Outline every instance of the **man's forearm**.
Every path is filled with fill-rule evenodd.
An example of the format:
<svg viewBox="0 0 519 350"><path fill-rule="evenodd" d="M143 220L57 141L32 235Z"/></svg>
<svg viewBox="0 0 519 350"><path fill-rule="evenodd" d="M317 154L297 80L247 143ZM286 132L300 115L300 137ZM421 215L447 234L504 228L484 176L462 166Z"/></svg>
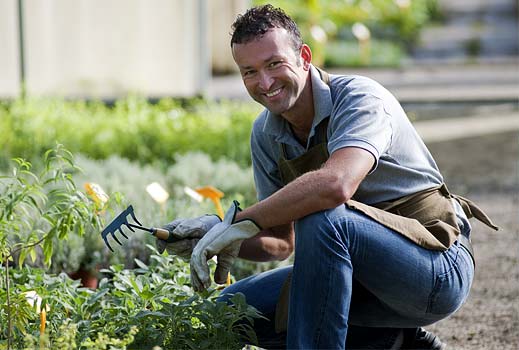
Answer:
<svg viewBox="0 0 519 350"><path fill-rule="evenodd" d="M287 259L293 251L294 243L294 233L292 224L288 224L270 229L264 230L254 237L246 240L242 243L240 250L239 257L248 260L260 262L273 261L279 261Z"/></svg>

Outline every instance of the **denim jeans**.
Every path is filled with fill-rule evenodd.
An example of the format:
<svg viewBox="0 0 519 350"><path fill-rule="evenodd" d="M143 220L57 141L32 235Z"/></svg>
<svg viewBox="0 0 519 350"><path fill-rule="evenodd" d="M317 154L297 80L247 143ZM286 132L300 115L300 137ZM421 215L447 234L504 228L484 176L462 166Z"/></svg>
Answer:
<svg viewBox="0 0 519 350"><path fill-rule="evenodd" d="M431 324L452 314L460 307L468 296L474 273L474 266L468 251L456 242L446 251L433 251L422 248L401 235L374 221L361 213L340 206L334 209L314 213L299 220L295 223L296 239L294 265L273 270L238 281L224 290L221 299L226 299L225 294L243 293L248 303L255 307L272 321L257 321L254 326L262 347L268 348L285 347L291 349L342 349L357 332L365 334L365 327L373 327L373 337L385 328L411 328ZM291 269L293 274L290 295L288 329L287 333L276 334L274 330L274 318L276 305L282 284ZM468 236L471 230L462 228L462 233Z"/></svg>

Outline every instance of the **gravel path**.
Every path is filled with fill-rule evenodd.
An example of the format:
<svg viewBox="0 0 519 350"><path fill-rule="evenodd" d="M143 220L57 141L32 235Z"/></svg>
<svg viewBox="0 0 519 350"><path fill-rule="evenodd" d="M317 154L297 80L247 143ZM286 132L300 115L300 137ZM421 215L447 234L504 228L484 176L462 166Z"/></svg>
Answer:
<svg viewBox="0 0 519 350"><path fill-rule="evenodd" d="M519 177L519 132L510 132L429 144L429 148L435 157L452 192L466 196L475 201L486 211L501 229L496 233L478 222L474 222L472 235L477 261L475 280L468 301L459 311L449 318L427 327L438 335L448 344L450 349L519 349L519 343Z"/></svg>

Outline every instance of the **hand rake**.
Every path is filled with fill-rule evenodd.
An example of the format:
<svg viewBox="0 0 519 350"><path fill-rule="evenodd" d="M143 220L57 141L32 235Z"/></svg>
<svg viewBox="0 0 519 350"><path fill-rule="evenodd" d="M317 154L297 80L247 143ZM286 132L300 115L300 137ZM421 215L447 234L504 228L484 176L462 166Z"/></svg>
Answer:
<svg viewBox="0 0 519 350"><path fill-rule="evenodd" d="M127 239L129 239L127 235L123 232L122 227L123 225L127 227L130 231L135 232L134 228L146 231L150 233L160 239L164 240L168 242L173 242L179 240L171 235L167 229L157 228L149 228L145 227L139 222L134 213L133 205L130 205L121 213L102 231L101 235L105 243L109 249L113 252L113 250L108 242L107 236L111 235L116 242L122 246L122 244L115 235L117 230ZM137 224L130 223L127 218L128 214Z"/></svg>

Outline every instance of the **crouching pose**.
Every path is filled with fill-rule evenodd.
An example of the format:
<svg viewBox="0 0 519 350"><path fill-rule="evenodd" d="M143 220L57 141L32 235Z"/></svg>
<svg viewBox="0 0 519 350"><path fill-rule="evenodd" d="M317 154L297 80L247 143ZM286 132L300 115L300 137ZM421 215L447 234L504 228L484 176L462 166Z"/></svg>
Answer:
<svg viewBox="0 0 519 350"><path fill-rule="evenodd" d="M471 227L467 218L474 216L494 227L487 217L471 202L449 192L434 160L398 102L387 90L373 80L356 75L330 75L312 65L311 47L303 43L297 25L280 9L266 5L252 8L238 18L233 25L231 49L245 86L251 97L266 108L254 122L251 139L251 150L258 203L242 210L234 202L221 222L215 215L175 221L165 226L181 241L176 243L159 242L160 246L190 259L192 284L197 291L206 288L212 283L206 261L216 254L218 263L214 281L223 284L235 257L256 261L285 260L294 252L294 264L244 279L226 288L221 297L239 292L270 320L255 322L254 326L262 348L315 349L367 348L420 348L441 349L444 345L437 337L421 328L449 316L459 308L468 296L474 273L474 264L470 241Z"/></svg>

